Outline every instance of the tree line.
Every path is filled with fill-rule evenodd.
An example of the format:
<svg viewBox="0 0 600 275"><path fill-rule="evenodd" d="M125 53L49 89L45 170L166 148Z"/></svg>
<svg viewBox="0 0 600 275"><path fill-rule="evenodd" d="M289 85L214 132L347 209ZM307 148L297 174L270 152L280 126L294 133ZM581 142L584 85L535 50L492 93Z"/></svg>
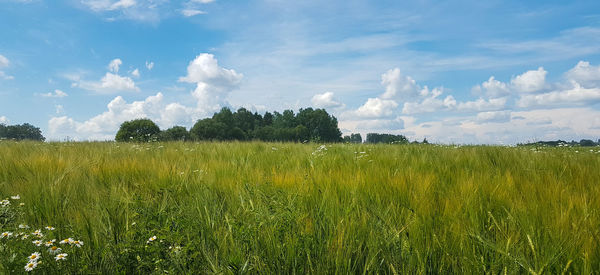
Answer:
<svg viewBox="0 0 600 275"><path fill-rule="evenodd" d="M263 115L256 112L253 113L244 108L240 108L233 113L229 108L225 107L209 118L200 119L188 130L182 126L175 126L162 131L158 125L149 119L138 119L122 123L115 137L115 141L126 142L130 141L137 142L160 141L199 141L203 140L218 141L245 141L252 140L290 142L333 142L364 143L361 134L355 133L343 137L338 127L338 122L336 118L325 111L327 110L309 108L301 109L296 113L291 110L286 110L281 113L277 112L267 112ZM374 133L368 133L364 142L371 143L404 144L410 143L404 135L398 135ZM428 143L426 139L422 143Z"/></svg>
<svg viewBox="0 0 600 275"><path fill-rule="evenodd" d="M45 141L45 138L40 129L30 124L26 123L19 125L6 125L0 123L0 139L23 140Z"/></svg>
<svg viewBox="0 0 600 275"><path fill-rule="evenodd" d="M339 142L343 140L338 125L337 118L329 114L323 109L315 109L311 108L301 109L296 113L291 110L286 110L281 113L277 112L267 112L263 115L256 112L253 113L244 108L240 108L233 113L229 108L225 107L211 117L198 120L188 132L184 126L174 126L163 131L152 121L148 119L140 119L124 122L115 136L115 141L128 141L145 142L154 140L165 141L184 141L203 140L226 141L236 140L241 141L251 140L305 142L311 141L318 142Z"/></svg>

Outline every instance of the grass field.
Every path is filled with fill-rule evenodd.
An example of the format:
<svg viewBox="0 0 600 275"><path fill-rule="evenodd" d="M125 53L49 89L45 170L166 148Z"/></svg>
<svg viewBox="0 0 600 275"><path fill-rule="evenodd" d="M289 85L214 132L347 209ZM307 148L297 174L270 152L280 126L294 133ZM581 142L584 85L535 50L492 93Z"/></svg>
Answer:
<svg viewBox="0 0 600 275"><path fill-rule="evenodd" d="M0 273L22 273L33 252L41 253L33 272L64 274L74 273L181 274L218 273L302 274L307 273L386 273L390 274L439 273L480 273L582 274L599 273L600 266L600 148L548 148L475 146L304 144L280 143L161 143L139 144L111 143L19 143L3 141L0 145L0 199L7 198L0 209L0 231L13 234L0 239ZM57 246L68 256L59 262L48 248ZM47 241L57 239L50 247L33 245L34 240ZM72 241L58 242L69 237L84 243L78 248ZM41 229L42 237L31 235L37 229Z"/></svg>

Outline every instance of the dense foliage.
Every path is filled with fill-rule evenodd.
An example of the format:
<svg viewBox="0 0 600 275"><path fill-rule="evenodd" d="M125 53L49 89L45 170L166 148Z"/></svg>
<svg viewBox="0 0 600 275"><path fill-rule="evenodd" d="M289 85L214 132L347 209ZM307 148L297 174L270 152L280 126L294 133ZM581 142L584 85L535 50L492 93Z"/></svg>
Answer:
<svg viewBox="0 0 600 275"><path fill-rule="evenodd" d="M45 139L41 132L39 128L27 123L19 125L8 125L0 124L0 139L26 140L44 141Z"/></svg>
<svg viewBox="0 0 600 275"><path fill-rule="evenodd" d="M405 144L409 142L407 138L405 136L401 135L386 134L372 133L367 133L366 143L379 143L394 144L398 143L403 144Z"/></svg>
<svg viewBox="0 0 600 275"><path fill-rule="evenodd" d="M0 231L9 237L0 238L0 274L24 273L29 255L39 251L42 257L33 271L44 274L209 274L591 274L600 270L600 148L546 147L440 146L434 145L314 144L249 142L213 143L36 143L1 141L0 149L0 199L8 198L0 209ZM45 242L56 239L55 245L68 255L65 260L56 260L45 245L37 246L32 242L40 239L31 233L40 228ZM85 244L80 247L58 242L69 237ZM17 215L4 209L20 209ZM18 228L21 223L30 229Z"/></svg>
<svg viewBox="0 0 600 275"><path fill-rule="evenodd" d="M127 121L121 124L120 128L117 133L115 139L117 141L124 141L147 142L152 139L156 139L160 133L159 127L152 121L148 119L135 119L137 120Z"/></svg>
<svg viewBox="0 0 600 275"><path fill-rule="evenodd" d="M147 119L130 121L123 123L115 139L119 141L147 141L153 138L164 141L209 140L221 141L236 140L288 141L299 142L313 141L318 142L338 142L342 140L337 119L329 114L323 109L314 109L310 108L302 109L296 114L291 110L286 110L281 113L276 112L272 113L267 112L263 115L251 112L243 107L234 112L225 107L211 117L199 120L192 127L188 133L183 126L176 126L161 132L153 122Z"/></svg>
<svg viewBox="0 0 600 275"><path fill-rule="evenodd" d="M357 133L352 133L351 135L343 137L343 141L349 143L358 143L356 144L362 143L362 138L361 134Z"/></svg>

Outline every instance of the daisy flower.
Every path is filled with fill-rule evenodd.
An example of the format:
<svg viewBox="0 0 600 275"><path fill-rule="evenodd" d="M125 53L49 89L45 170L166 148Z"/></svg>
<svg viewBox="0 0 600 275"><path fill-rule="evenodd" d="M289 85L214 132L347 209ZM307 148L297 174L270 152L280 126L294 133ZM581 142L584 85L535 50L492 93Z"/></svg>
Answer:
<svg viewBox="0 0 600 275"><path fill-rule="evenodd" d="M49 247L54 245L54 242L57 240L53 239L45 242L45 246Z"/></svg>
<svg viewBox="0 0 600 275"><path fill-rule="evenodd" d="M75 241L71 238L67 238L69 239L65 239L59 242L61 244L71 244Z"/></svg>
<svg viewBox="0 0 600 275"><path fill-rule="evenodd" d="M24 203L20 203L19 206L24 206L26 204Z"/></svg>
<svg viewBox="0 0 600 275"><path fill-rule="evenodd" d="M77 245L75 246L80 247L84 245L84 242L79 240L76 240L71 242L72 245Z"/></svg>
<svg viewBox="0 0 600 275"><path fill-rule="evenodd" d="M40 257L40 253L39 252L36 252L32 253L28 258L30 263L31 262L35 262L33 261L37 262L38 261Z"/></svg>
<svg viewBox="0 0 600 275"><path fill-rule="evenodd" d="M30 227L28 225L24 224L19 224L18 228L23 229L27 229Z"/></svg>
<svg viewBox="0 0 600 275"><path fill-rule="evenodd" d="M0 203L0 206L1 204L3 208L4 207L10 205L10 201L6 199L4 201L3 199Z"/></svg>
<svg viewBox="0 0 600 275"><path fill-rule="evenodd" d="M62 249L58 247L54 246L53 246L49 248L48 251L51 254L55 254L59 253Z"/></svg>
<svg viewBox="0 0 600 275"><path fill-rule="evenodd" d="M56 229L55 228L51 226L47 226L44 228L51 231Z"/></svg>
<svg viewBox="0 0 600 275"><path fill-rule="evenodd" d="M28 234L24 234L21 238L23 240L27 239L29 236Z"/></svg>
<svg viewBox="0 0 600 275"><path fill-rule="evenodd" d="M158 238L156 236L152 236L152 238L151 236L147 242L148 243L149 243L156 240Z"/></svg>
<svg viewBox="0 0 600 275"><path fill-rule="evenodd" d="M33 235L40 238L43 237L43 234L42 234L40 229L39 229L35 231L31 234Z"/></svg>
<svg viewBox="0 0 600 275"><path fill-rule="evenodd" d="M25 266L25 270L28 272L31 271L35 268L37 267L38 263L36 261L32 262L31 261Z"/></svg>
<svg viewBox="0 0 600 275"><path fill-rule="evenodd" d="M7 238L7 239L11 237L13 234L12 232L2 232L4 233L0 234L0 238Z"/></svg>
<svg viewBox="0 0 600 275"><path fill-rule="evenodd" d="M63 253L59 254L55 257L56 261L62 260L66 260L66 256L68 256L68 254L66 253Z"/></svg>
<svg viewBox="0 0 600 275"><path fill-rule="evenodd" d="M37 246L40 246L44 243L40 240L35 240L31 242L33 243L33 244Z"/></svg>
<svg viewBox="0 0 600 275"><path fill-rule="evenodd" d="M14 196L11 196L11 199L14 200L19 200L20 198L20 197L18 194Z"/></svg>

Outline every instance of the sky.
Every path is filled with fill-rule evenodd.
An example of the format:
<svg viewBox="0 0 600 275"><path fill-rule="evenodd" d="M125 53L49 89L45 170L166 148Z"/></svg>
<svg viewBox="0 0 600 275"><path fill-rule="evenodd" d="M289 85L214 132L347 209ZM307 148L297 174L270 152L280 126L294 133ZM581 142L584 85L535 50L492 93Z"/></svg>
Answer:
<svg viewBox="0 0 600 275"><path fill-rule="evenodd" d="M211 116L222 107L244 108L261 113L311 107L325 109L336 117L343 134L379 132L406 135L409 139L451 144L512 144L545 140L600 139L600 1L428 1L383 1L183 0L0 0L0 124L30 123L40 128L47 140L112 140L122 122L138 118L150 118L163 129L178 125L190 127L199 119Z"/></svg>

